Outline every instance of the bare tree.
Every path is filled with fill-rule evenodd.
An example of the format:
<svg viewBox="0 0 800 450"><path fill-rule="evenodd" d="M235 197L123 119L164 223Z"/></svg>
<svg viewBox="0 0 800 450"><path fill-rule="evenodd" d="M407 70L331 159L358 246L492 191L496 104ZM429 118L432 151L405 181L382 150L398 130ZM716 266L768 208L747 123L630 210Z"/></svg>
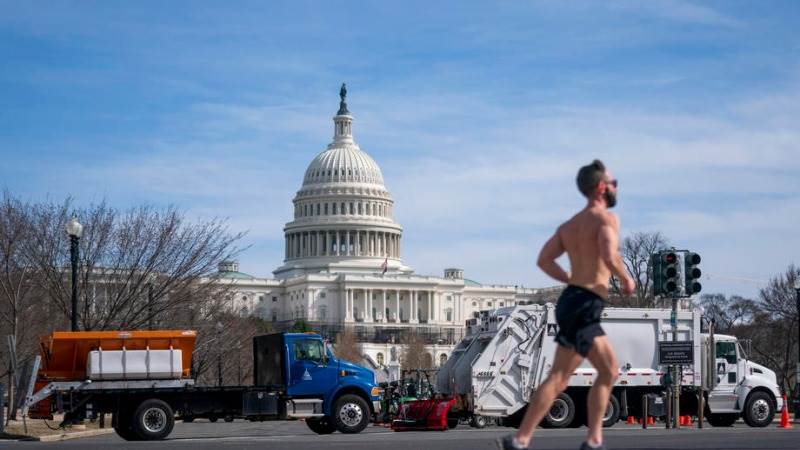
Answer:
<svg viewBox="0 0 800 450"><path fill-rule="evenodd" d="M776 371L779 381L786 392L795 392L795 380L793 376L797 362L798 337L798 322L800 315L796 303L796 294L793 287L795 280L800 279L800 268L790 265L784 273L770 279L766 287L760 290L760 311L754 319L754 327L753 350L763 358L770 362L769 367Z"/></svg>
<svg viewBox="0 0 800 450"><path fill-rule="evenodd" d="M337 357L344 360L359 363L363 357L361 352L360 345L357 341L355 333L351 329L346 329L336 335L334 350Z"/></svg>
<svg viewBox="0 0 800 450"><path fill-rule="evenodd" d="M69 256L64 241L64 226L73 215L84 225L84 235L81 239L80 280L80 325L85 330L136 329L151 325L168 312L190 304L200 304L226 295L230 287L215 282L213 276L220 261L230 258L240 251L233 246L243 235L229 233L223 220L213 219L191 223L174 207L158 209L147 205L122 212L108 206L105 202L80 209L73 208L68 200L60 204L49 202L35 205L31 215L31 244L27 250L30 266L34 267L46 297L68 318L70 314L70 290L68 284Z"/></svg>
<svg viewBox="0 0 800 450"><path fill-rule="evenodd" d="M620 298L622 306L649 307L654 307L655 303L652 291L651 255L666 248L668 244L667 238L660 232L636 232L624 238L620 245L620 252L624 265L635 281L636 289L633 296L626 298L622 298L619 282L614 276L611 280L611 295Z"/></svg>
<svg viewBox="0 0 800 450"><path fill-rule="evenodd" d="M432 367L432 360L425 347L425 342L421 336L414 332L409 332L404 337L402 342L403 346L401 357L401 365L404 370L425 369Z"/></svg>
<svg viewBox="0 0 800 450"><path fill-rule="evenodd" d="M715 320L716 330L721 333L728 333L738 327L744 326L752 322L754 316L757 312L758 307L753 300L734 295L727 297L723 294L702 294L697 304L703 308L705 317Z"/></svg>
<svg viewBox="0 0 800 450"><path fill-rule="evenodd" d="M749 357L775 371L778 381L784 392L796 394L796 381L793 375L797 361L798 339L798 314L793 282L800 277L800 268L790 265L784 273L772 278L766 286L760 290L759 299L755 301L736 296L726 297L720 294L709 294L701 296L699 304L704 308L706 317L715 318L718 332L737 336L741 341L750 342L752 353Z"/></svg>

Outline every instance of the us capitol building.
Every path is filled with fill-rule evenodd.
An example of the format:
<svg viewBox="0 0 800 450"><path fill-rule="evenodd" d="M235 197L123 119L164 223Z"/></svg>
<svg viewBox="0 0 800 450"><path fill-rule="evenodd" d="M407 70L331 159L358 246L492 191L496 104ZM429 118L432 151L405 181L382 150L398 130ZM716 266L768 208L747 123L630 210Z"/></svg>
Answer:
<svg viewBox="0 0 800 450"><path fill-rule="evenodd" d="M466 321L479 311L555 297L561 288L530 289L518 286L481 284L464 278L462 269L446 268L443 276L419 275L402 261L403 227L393 219L394 200L385 185L380 167L353 139L353 118L346 104L346 88L342 85L340 108L334 118L334 140L310 162L303 178L303 183L293 199L294 217L284 226L285 252L283 264L273 271L274 278L258 278L240 272L237 262L227 261L220 264L218 277L224 282L235 284L231 308L244 315L256 314L281 329L301 320L330 338L346 328L352 330L361 344L361 352L374 367L397 366L404 334L414 331L425 340L427 353L423 358L432 367L440 365L463 334Z"/></svg>

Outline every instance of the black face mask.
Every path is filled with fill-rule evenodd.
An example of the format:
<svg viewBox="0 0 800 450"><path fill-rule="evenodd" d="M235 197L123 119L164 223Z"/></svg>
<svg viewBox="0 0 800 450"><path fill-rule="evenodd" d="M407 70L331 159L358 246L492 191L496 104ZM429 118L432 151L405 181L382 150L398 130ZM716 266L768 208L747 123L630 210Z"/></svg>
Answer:
<svg viewBox="0 0 800 450"><path fill-rule="evenodd" d="M607 208L612 208L615 206L617 202L616 193L612 192L610 189L606 189L603 195L604 200L605 199L607 206Z"/></svg>

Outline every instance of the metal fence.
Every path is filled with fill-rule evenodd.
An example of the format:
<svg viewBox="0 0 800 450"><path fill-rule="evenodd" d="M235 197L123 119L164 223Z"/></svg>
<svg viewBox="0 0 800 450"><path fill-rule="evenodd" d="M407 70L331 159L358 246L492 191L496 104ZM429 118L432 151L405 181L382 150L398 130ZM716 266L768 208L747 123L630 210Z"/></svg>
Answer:
<svg viewBox="0 0 800 450"><path fill-rule="evenodd" d="M413 327L384 325L378 326L368 326L356 324L350 325L306 322L307 326L312 330L319 333L325 338L335 341L337 335L346 331L353 332L357 342L384 343L401 343L407 340L412 333L428 345L454 345L462 339L464 334L464 328L457 327L426 326L422 325ZM277 322L276 331L289 331L294 325L295 321Z"/></svg>

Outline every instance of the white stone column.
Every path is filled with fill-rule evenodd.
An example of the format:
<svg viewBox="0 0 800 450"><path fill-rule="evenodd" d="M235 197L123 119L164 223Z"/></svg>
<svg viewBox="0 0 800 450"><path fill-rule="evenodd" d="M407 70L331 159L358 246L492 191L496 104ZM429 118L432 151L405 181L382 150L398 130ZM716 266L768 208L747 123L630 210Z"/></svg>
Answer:
<svg viewBox="0 0 800 450"><path fill-rule="evenodd" d="M308 289L307 292L308 293L307 298L308 304L306 305L307 311L306 317L310 320L315 320L316 316L315 305L315 289Z"/></svg>
<svg viewBox="0 0 800 450"><path fill-rule="evenodd" d="M395 322L399 322L401 321L400 312L400 291L399 289L395 291Z"/></svg>
<svg viewBox="0 0 800 450"><path fill-rule="evenodd" d="M388 322L387 312L386 309L387 292L384 288L384 290L382 290L382 304L381 302L382 307L381 312L382 322Z"/></svg>
<svg viewBox="0 0 800 450"><path fill-rule="evenodd" d="M428 291L429 307L429 323L436 321L436 303L435 292L432 290Z"/></svg>
<svg viewBox="0 0 800 450"><path fill-rule="evenodd" d="M340 255L340 248L341 250L340 243L341 242L340 239L341 233L337 229L336 234L336 238L335 253L333 253L337 256Z"/></svg>
<svg viewBox="0 0 800 450"><path fill-rule="evenodd" d="M410 305L411 313L409 316L411 323L418 323L418 319L417 314L418 314L417 307L417 291L413 289L410 293Z"/></svg>
<svg viewBox="0 0 800 450"><path fill-rule="evenodd" d="M345 231L346 236L345 239L345 254L346 256L350 256L350 231L348 230L349 231Z"/></svg>
<svg viewBox="0 0 800 450"><path fill-rule="evenodd" d="M355 320L354 309L354 293L353 289L349 289L347 290L348 302L348 315L351 321Z"/></svg>
<svg viewBox="0 0 800 450"><path fill-rule="evenodd" d="M373 305L372 296L372 290L370 289L365 290L366 294L365 305L365 321L369 322L373 322L374 318L372 312Z"/></svg>
<svg viewBox="0 0 800 450"><path fill-rule="evenodd" d="M355 256L360 256L360 230L356 230L355 233L355 237L354 250Z"/></svg>

